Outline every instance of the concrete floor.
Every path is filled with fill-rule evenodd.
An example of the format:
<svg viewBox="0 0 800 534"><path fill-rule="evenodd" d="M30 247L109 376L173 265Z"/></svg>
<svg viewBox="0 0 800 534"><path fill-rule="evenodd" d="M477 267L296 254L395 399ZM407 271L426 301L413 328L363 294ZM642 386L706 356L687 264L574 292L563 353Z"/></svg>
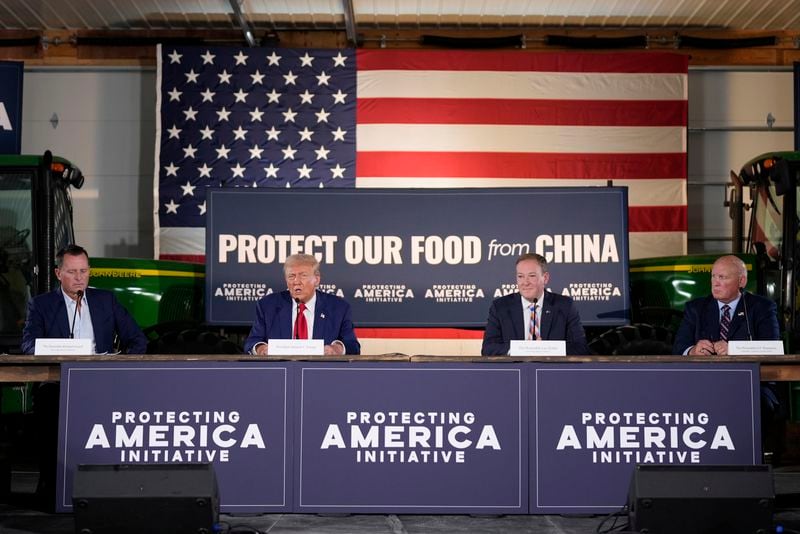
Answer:
<svg viewBox="0 0 800 534"><path fill-rule="evenodd" d="M220 518L220 533L266 533L275 534L298 533L411 534L468 533L472 534L523 533L550 534L585 534L598 532L604 516L577 517L550 515L476 517L461 515L371 515L365 514L343 515L291 514L235 515L222 514ZM71 534L75 532L74 520L71 514L52 514L38 511L33 494L37 473L15 473L12 479L12 494L0 504L0 534ZM775 471L776 503L775 525L780 524L786 534L800 533L800 470L790 469L782 471ZM624 516L618 520L616 534L622 533L627 520ZM608 520L600 532L607 532L612 525Z"/></svg>

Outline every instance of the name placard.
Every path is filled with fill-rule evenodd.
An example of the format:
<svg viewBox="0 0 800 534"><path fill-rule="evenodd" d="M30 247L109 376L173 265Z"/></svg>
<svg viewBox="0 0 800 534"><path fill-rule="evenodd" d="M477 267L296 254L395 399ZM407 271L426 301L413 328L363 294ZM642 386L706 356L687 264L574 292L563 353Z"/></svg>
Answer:
<svg viewBox="0 0 800 534"><path fill-rule="evenodd" d="M735 355L745 356L754 355L784 355L784 348L782 340L755 340L751 341L747 340L730 340L728 343L728 355Z"/></svg>
<svg viewBox="0 0 800 534"><path fill-rule="evenodd" d="M34 354L47 356L90 355L94 353L91 339L53 338L37 338L35 341Z"/></svg>
<svg viewBox="0 0 800 534"><path fill-rule="evenodd" d="M510 350L509 355L514 356L566 356L566 342L563 340L510 340Z"/></svg>
<svg viewBox="0 0 800 534"><path fill-rule="evenodd" d="M293 356L312 355L324 355L324 341L321 339L270 339L268 345L268 355L285 356L291 355Z"/></svg>

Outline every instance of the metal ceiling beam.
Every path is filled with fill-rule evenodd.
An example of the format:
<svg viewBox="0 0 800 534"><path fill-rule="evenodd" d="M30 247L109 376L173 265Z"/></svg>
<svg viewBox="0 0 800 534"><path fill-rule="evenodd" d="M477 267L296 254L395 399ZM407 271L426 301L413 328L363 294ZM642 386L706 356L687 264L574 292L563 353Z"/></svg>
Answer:
<svg viewBox="0 0 800 534"><path fill-rule="evenodd" d="M249 24L245 18L240 5L241 0L229 0L232 9L235 17L238 22L240 27L243 32L246 41L250 47L258 46L257 44Z"/></svg>
<svg viewBox="0 0 800 534"><path fill-rule="evenodd" d="M356 24L353 0L342 0L344 15L346 34L348 42L355 46L357 45Z"/></svg>

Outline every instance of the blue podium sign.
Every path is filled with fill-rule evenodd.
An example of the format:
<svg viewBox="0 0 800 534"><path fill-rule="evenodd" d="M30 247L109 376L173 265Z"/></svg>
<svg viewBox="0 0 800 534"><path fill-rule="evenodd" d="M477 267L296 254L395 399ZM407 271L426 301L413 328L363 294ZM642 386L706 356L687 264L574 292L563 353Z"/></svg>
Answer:
<svg viewBox="0 0 800 534"><path fill-rule="evenodd" d="M637 464L760 464L759 370L757 364L715 365L711 364L605 365L537 365L530 368L531 378L531 513L603 513L618 510L625 504L633 468Z"/></svg>
<svg viewBox="0 0 800 534"><path fill-rule="evenodd" d="M523 414L526 395L522 370L519 366L409 365L309 365L300 368L298 477L296 502L298 512L499 513L527 513L527 436Z"/></svg>
<svg viewBox="0 0 800 534"><path fill-rule="evenodd" d="M130 464L213 463L219 488L221 511L233 512L292 511L292 443L293 429L286 416L290 404L289 371L286 365L261 363L205 364L182 362L178 364L162 363L126 363L66 364L62 365L60 435L58 462L57 510L72 511L71 495L75 467L80 464Z"/></svg>

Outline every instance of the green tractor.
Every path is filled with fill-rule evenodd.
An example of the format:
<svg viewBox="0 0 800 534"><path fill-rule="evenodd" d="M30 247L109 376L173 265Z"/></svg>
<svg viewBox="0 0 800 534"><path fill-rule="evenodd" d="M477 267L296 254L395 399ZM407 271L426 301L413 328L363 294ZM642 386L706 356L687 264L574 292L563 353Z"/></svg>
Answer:
<svg viewBox="0 0 800 534"><path fill-rule="evenodd" d="M732 222L732 251L744 260L748 268L748 290L771 298L777 303L781 328L787 353L796 350L799 341L797 303L799 285L794 276L798 238L798 177L800 173L800 152L776 152L763 154L747 162L738 173L731 172L731 189L726 203ZM682 317L682 310L688 300L710 294L710 270L717 255L694 255L631 260L630 271L632 320L630 325L590 335L592 350L599 354L633 355L638 354L669 354L675 333ZM750 188L750 202L743 201L744 188ZM750 211L749 227L745 233L745 214Z"/></svg>
<svg viewBox="0 0 800 534"><path fill-rule="evenodd" d="M63 158L54 157L48 152L41 156L0 156L0 353L18 353L28 302L34 296L52 290L57 284L53 270L55 252L74 241L70 189L82 187L84 179L79 169ZM91 284L96 287L113 290L122 304L128 309L150 340L148 351L162 353L236 353L240 347L213 332L202 328L204 276L204 265L167 261L91 257Z"/></svg>

